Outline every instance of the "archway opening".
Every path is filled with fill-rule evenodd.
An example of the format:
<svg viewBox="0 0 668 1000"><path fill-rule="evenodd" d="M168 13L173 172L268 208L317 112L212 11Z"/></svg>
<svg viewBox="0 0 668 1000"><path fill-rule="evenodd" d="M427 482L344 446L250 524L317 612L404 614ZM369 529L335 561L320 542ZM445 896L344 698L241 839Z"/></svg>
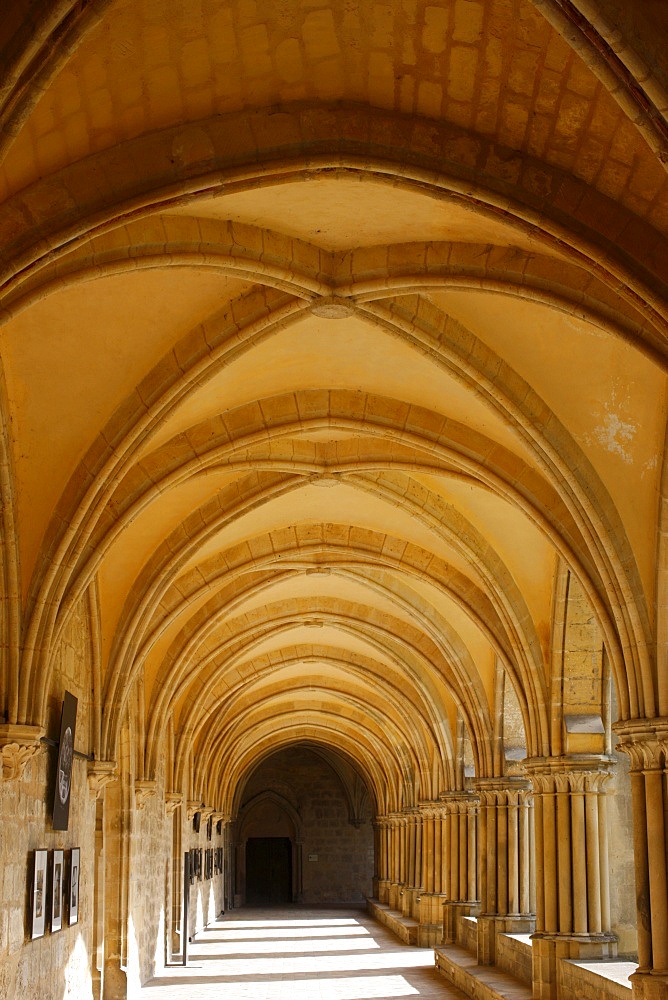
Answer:
<svg viewBox="0 0 668 1000"><path fill-rule="evenodd" d="M360 903L373 894L374 842L371 820L372 807L366 788L350 762L322 747L300 743L285 748L265 758L248 777L239 797L236 886L237 905L278 905L292 902L313 905L339 903Z"/></svg>

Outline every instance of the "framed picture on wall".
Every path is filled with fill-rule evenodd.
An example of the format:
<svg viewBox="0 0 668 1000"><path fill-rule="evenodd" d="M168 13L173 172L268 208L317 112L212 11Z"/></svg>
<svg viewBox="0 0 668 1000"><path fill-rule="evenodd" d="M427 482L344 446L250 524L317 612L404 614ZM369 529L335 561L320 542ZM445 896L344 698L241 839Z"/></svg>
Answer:
<svg viewBox="0 0 668 1000"><path fill-rule="evenodd" d="M80 848L73 848L71 852L69 875L69 893L68 919L70 925L78 923L79 895L80 863Z"/></svg>
<svg viewBox="0 0 668 1000"><path fill-rule="evenodd" d="M31 895L31 935L33 939L43 936L45 931L46 898L47 886L47 872L48 850L35 850L33 860Z"/></svg>
<svg viewBox="0 0 668 1000"><path fill-rule="evenodd" d="M64 855L63 850L54 850L53 853L51 891L51 928L52 932L59 931L62 927L63 892L64 892L63 877Z"/></svg>
<svg viewBox="0 0 668 1000"><path fill-rule="evenodd" d="M77 698L69 692L65 690L61 716L61 725L54 794L53 817L53 829L65 831L68 829L72 773L72 766L74 754L74 743L76 730Z"/></svg>

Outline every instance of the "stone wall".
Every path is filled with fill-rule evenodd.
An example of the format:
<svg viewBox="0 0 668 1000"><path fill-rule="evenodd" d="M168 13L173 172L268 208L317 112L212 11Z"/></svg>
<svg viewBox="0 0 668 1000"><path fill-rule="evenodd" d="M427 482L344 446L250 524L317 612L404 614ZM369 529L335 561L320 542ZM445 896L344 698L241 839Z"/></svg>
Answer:
<svg viewBox="0 0 668 1000"><path fill-rule="evenodd" d="M323 772L309 788L309 794L302 798L303 840L303 902L309 904L337 901L360 901L372 894L373 854L372 826L368 821L357 829L350 824L345 800L335 778L323 768Z"/></svg>
<svg viewBox="0 0 668 1000"><path fill-rule="evenodd" d="M51 824L56 757L57 750L45 746L27 767L21 780L0 782L0 815L2 819L0 842L0 876L2 880L0 903L0 997L28 1000L85 1000L92 996L92 937L94 898L95 802L88 792L87 761L74 757L68 831L54 831ZM68 690L78 698L75 749L88 753L90 746L90 643L85 605L83 601L74 610L54 652L48 704L47 735L56 741L59 737L61 705L64 691ZM62 849L66 852L73 847L81 848L78 922L69 927L65 909L62 930L50 931L49 903L44 937L32 940L30 936L30 874L34 849Z"/></svg>
<svg viewBox="0 0 668 1000"><path fill-rule="evenodd" d="M516 978L529 985L532 983L532 948L530 934L501 934L496 937L496 965Z"/></svg>

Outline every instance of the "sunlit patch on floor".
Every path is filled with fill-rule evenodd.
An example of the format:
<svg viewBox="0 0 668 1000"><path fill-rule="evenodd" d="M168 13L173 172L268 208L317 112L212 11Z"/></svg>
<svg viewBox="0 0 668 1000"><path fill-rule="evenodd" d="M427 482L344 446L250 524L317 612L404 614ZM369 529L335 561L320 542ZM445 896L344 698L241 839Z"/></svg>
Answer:
<svg viewBox="0 0 668 1000"><path fill-rule="evenodd" d="M266 920L256 913L250 919L220 919L203 931L190 946L188 967L171 966L141 990L141 1000L267 1000L384 1000L414 997L430 1000L461 997L460 992L447 985L435 970L433 950L402 945L386 930L361 911L353 916L326 916L325 911L315 911L313 916L295 916L294 911L285 910L285 919L278 919L274 909Z"/></svg>

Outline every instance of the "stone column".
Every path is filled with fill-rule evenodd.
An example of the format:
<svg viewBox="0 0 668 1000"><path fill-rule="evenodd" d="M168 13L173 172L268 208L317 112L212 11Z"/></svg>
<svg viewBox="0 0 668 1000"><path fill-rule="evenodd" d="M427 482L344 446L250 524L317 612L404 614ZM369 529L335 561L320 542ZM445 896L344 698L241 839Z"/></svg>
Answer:
<svg viewBox="0 0 668 1000"><path fill-rule="evenodd" d="M183 801L183 796L175 792L168 792L165 796L165 810L166 816L172 827L171 844L171 873L168 897L168 928L166 936L167 944L166 950L168 964L173 961L176 954L182 953L181 929L183 906L183 873L182 824L179 809Z"/></svg>
<svg viewBox="0 0 668 1000"><path fill-rule="evenodd" d="M460 940L459 930L461 918L473 914L478 905L477 848L480 799L478 795L467 791L440 794L440 834L441 846L439 871L443 902L443 938L446 944Z"/></svg>
<svg viewBox="0 0 668 1000"><path fill-rule="evenodd" d="M400 881L401 863L400 855L401 847L401 830L402 816L398 813L393 813L388 817L390 828L390 857L389 876L390 880L388 902L391 908L396 910L401 908L401 885Z"/></svg>
<svg viewBox="0 0 668 1000"><path fill-rule="evenodd" d="M415 814L417 854L416 861L419 874L419 882L416 888L416 906L414 915L418 922L418 944L423 947L428 947L442 942L442 905L445 898L436 886L441 884L441 858L440 854L441 836L440 828L442 808L438 801L421 803Z"/></svg>
<svg viewBox="0 0 668 1000"><path fill-rule="evenodd" d="M665 1000L668 992L668 718L649 720L635 720L613 726L620 738L617 749L630 756L632 797L639 967L632 977L634 1000Z"/></svg>
<svg viewBox="0 0 668 1000"><path fill-rule="evenodd" d="M383 878L384 867L383 836L382 817L376 816L372 821L373 834L374 840L374 872L372 882L372 894L374 899L380 899L381 887L381 882Z"/></svg>
<svg viewBox="0 0 668 1000"><path fill-rule="evenodd" d="M398 907L403 915L411 918L418 919L419 898L422 883L423 861L423 841L422 818L418 809L406 809L399 816L400 841L401 851L400 872L398 886Z"/></svg>
<svg viewBox="0 0 668 1000"><path fill-rule="evenodd" d="M535 916L529 909L531 898L530 886L533 878L530 830L531 824L532 797L529 783L526 779L508 776L479 780L476 785L480 798L480 834L479 845L480 889L480 913L478 917L478 960L480 964L494 964L496 952L496 937L497 933L529 932L534 930Z"/></svg>
<svg viewBox="0 0 668 1000"><path fill-rule="evenodd" d="M390 842L391 830L389 818L385 816L378 816L375 821L376 839L376 852L377 880L374 886L376 897L381 903L387 903L389 899L390 875Z"/></svg>
<svg viewBox="0 0 668 1000"><path fill-rule="evenodd" d="M533 995L540 1000L556 1000L558 963L560 959L608 958L616 955L616 940L610 929L605 788L611 773L612 759L603 755L579 755L533 759L525 762L525 769L531 780L535 802L536 848L536 931L533 937Z"/></svg>
<svg viewBox="0 0 668 1000"><path fill-rule="evenodd" d="M104 913L104 964L102 974L102 1000L125 1000L128 996L128 984L126 972L127 954L128 885L129 840L131 827L131 806L129 785L123 773L120 781L110 783L105 790L104 813L104 882L105 886Z"/></svg>
<svg viewBox="0 0 668 1000"><path fill-rule="evenodd" d="M105 889L105 875L106 869L104 799L106 786L119 779L114 761L96 761L88 763L88 781L90 797L95 801L96 822L95 827L95 875L93 889L93 951L91 965L93 1000L102 1000L104 989L105 924L106 914Z"/></svg>

